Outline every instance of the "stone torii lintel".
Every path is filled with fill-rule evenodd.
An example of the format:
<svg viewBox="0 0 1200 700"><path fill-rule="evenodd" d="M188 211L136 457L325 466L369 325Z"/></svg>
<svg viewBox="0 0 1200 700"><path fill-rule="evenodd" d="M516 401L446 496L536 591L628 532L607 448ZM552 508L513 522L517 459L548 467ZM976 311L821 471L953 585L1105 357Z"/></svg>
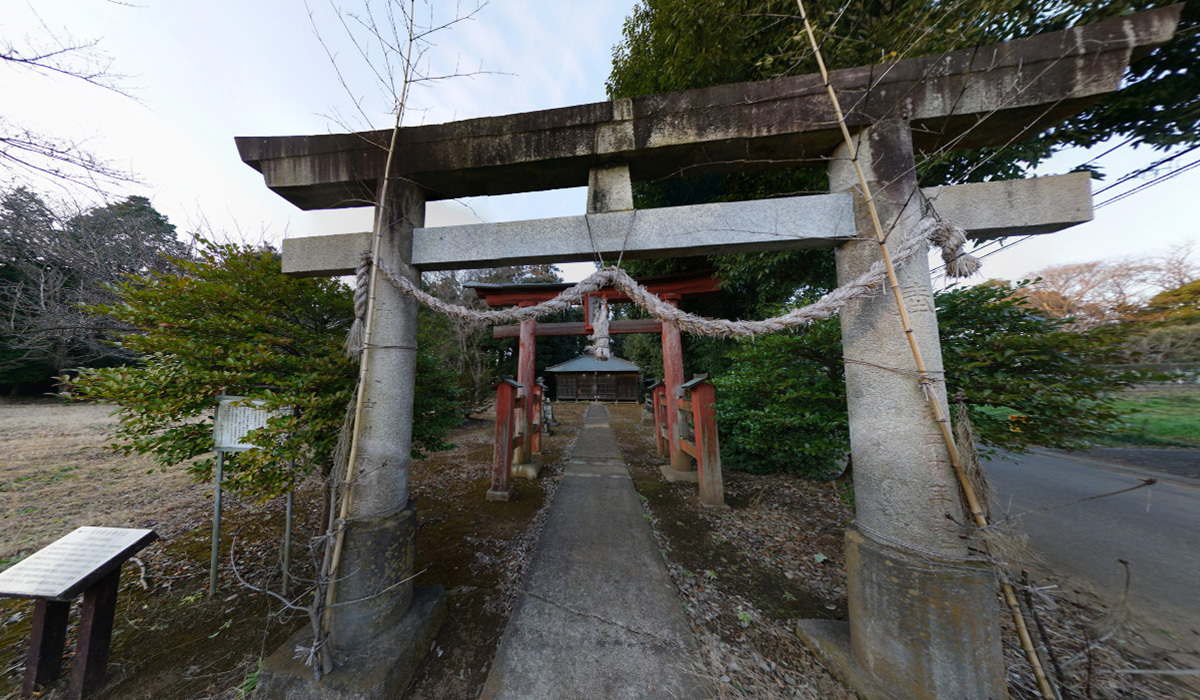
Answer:
<svg viewBox="0 0 1200 700"><path fill-rule="evenodd" d="M820 75L805 75L538 111L400 129L398 148L403 154L393 173L422 188L428 200L540 190L587 185L593 169L613 162L628 164L633 181L774 167L827 158L842 139ZM1003 145L1030 137L1087 107L1102 95L1118 90L1129 61L1170 39L1183 7L1179 4L1088 25L945 54L835 71L830 76L853 130L887 119L908 119L914 127L913 146L919 152ZM262 173L269 188L304 210L363 206L372 202L385 161L390 130L345 134L237 138L241 159Z"/></svg>
<svg viewBox="0 0 1200 700"><path fill-rule="evenodd" d="M623 253L626 259L824 247L834 247L852 237L855 230L852 196L843 193L605 213L527 221L477 224L415 229L413 236L412 265L424 271L504 266L509 264L551 262L584 262L594 260L597 253L610 260ZM976 240L1053 232L1093 219L1089 174L1082 172L1058 176L926 188L921 190L941 217L964 228ZM298 276L352 275L370 244L370 233L351 233L288 239L283 242L283 272Z"/></svg>

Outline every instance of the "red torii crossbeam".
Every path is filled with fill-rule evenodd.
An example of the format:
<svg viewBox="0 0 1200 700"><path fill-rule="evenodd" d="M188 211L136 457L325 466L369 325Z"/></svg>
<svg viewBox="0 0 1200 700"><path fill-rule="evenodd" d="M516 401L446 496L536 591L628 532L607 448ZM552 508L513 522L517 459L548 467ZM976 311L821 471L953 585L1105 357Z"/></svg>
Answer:
<svg viewBox="0 0 1200 700"><path fill-rule="evenodd" d="M682 398L684 375L680 334L678 328L652 320L610 321L609 333L641 333L662 332L665 392L673 399L667 402L670 468L662 471L670 481L696 481L698 477L692 458L681 446L682 420L677 401ZM517 382L524 388L534 385L536 336L589 335L590 328L587 322L561 323L540 323L530 319L517 326L499 326L493 329L493 338L520 337ZM471 289L491 307L534 305L551 299L572 285L567 283L550 283L504 284L476 283L463 286ZM720 279L710 271L639 278L637 282L662 299L676 303L681 298L713 294L720 288ZM532 458L532 411L524 410L520 464L529 463ZM612 288L606 288L597 293L611 303L631 301L624 293ZM527 389L521 388L519 396L525 396ZM498 442L495 450L503 449Z"/></svg>

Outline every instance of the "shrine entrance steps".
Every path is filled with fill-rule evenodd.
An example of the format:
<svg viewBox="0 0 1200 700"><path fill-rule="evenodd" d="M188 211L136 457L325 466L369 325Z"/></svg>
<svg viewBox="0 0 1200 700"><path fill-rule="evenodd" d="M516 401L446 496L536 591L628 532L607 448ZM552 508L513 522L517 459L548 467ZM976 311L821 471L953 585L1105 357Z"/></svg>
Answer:
<svg viewBox="0 0 1200 700"><path fill-rule="evenodd" d="M485 700L544 698L564 699L710 698L714 690L695 672L696 642L671 583L658 547L609 424L606 407L592 403L552 506L481 696Z"/></svg>

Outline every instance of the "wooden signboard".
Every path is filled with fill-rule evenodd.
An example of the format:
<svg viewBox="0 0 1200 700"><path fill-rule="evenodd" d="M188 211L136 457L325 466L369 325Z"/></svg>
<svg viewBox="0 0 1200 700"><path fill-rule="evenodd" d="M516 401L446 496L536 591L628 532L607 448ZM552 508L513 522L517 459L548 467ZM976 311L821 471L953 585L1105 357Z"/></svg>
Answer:
<svg viewBox="0 0 1200 700"><path fill-rule="evenodd" d="M0 573L0 596L69 601L131 556L158 538L152 530L99 527L81 527Z"/></svg>
<svg viewBox="0 0 1200 700"><path fill-rule="evenodd" d="M67 700L80 700L98 691L104 682L122 563L159 538L152 530L99 527L81 527L0 573L0 596L36 599L22 697L32 697L59 676L66 639L70 601L79 594L83 594L72 675L66 693Z"/></svg>

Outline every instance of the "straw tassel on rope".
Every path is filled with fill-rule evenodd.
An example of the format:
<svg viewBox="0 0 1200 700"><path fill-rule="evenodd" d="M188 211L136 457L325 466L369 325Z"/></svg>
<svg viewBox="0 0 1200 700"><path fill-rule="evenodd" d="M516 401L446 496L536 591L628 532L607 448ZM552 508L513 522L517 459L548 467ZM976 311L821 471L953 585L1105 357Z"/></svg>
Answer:
<svg viewBox="0 0 1200 700"><path fill-rule="evenodd" d="M591 320L594 329L593 334L589 336L589 340L594 341L590 347L596 359L600 361L608 361L611 357L607 300L601 296L596 308L596 316Z"/></svg>
<svg viewBox="0 0 1200 700"><path fill-rule="evenodd" d="M368 305L368 292L370 280L372 255L365 251L356 272L356 281L354 291L354 319L346 338L344 346L347 357L354 358L360 357L363 347L364 324Z"/></svg>

